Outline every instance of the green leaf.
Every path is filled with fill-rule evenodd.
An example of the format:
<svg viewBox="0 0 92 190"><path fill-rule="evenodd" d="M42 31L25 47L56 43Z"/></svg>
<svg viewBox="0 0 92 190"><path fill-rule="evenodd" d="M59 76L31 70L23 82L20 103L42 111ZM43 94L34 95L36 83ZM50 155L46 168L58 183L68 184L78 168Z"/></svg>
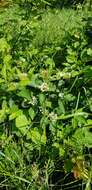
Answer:
<svg viewBox="0 0 92 190"><path fill-rule="evenodd" d="M66 159L68 160L65 160L65 169L67 173L71 172L71 171L73 167L72 161L70 159Z"/></svg>
<svg viewBox="0 0 92 190"><path fill-rule="evenodd" d="M33 120L36 114L34 110L31 108L30 107L29 111L28 111L31 118Z"/></svg>
<svg viewBox="0 0 92 190"><path fill-rule="evenodd" d="M23 89L18 93L18 96L25 98L28 100L30 100L31 99L29 90L25 88L21 88Z"/></svg>
<svg viewBox="0 0 92 190"><path fill-rule="evenodd" d="M10 48L8 43L7 42L5 38L1 38L0 41L0 51L5 52L5 51L9 51L9 47Z"/></svg>
<svg viewBox="0 0 92 190"><path fill-rule="evenodd" d="M38 128L33 128L35 129L30 129L32 130L28 133L27 134L27 138L32 140L32 142L33 142L39 147L42 143L43 145L46 144L46 132L44 128L42 135Z"/></svg>
<svg viewBox="0 0 92 190"><path fill-rule="evenodd" d="M49 101L45 101L46 107L51 108L52 106L51 102Z"/></svg>
<svg viewBox="0 0 92 190"><path fill-rule="evenodd" d="M22 87L29 85L31 82L29 78L28 79L28 74L26 73L21 73L18 69L18 76L20 80L19 85L20 83L21 88Z"/></svg>
<svg viewBox="0 0 92 190"><path fill-rule="evenodd" d="M83 71L85 77L88 78L92 78L92 67L90 66L86 66Z"/></svg>
<svg viewBox="0 0 92 190"><path fill-rule="evenodd" d="M30 135L32 136L30 136L33 142L36 144L40 145L41 141L41 135L38 129L37 128L33 128L35 129L32 129Z"/></svg>
<svg viewBox="0 0 92 190"><path fill-rule="evenodd" d="M44 102L45 104L45 95L41 93L40 92L39 99L41 106Z"/></svg>
<svg viewBox="0 0 92 190"><path fill-rule="evenodd" d="M84 146L84 145L88 147L92 147L92 134L89 130L89 128L85 127L77 129L74 135L73 136L74 140L75 139L77 145L81 147L80 148Z"/></svg>
<svg viewBox="0 0 92 190"><path fill-rule="evenodd" d="M22 115L22 110L19 110L14 112L9 116L9 120L12 120L15 119L17 116L18 118L21 113Z"/></svg>
<svg viewBox="0 0 92 190"><path fill-rule="evenodd" d="M54 61L52 60L54 59L49 58L45 61L45 65L50 67L49 68L51 71L55 65Z"/></svg>
<svg viewBox="0 0 92 190"><path fill-rule="evenodd" d="M22 126L27 126L29 123L26 116L23 114L19 115L16 119L16 127L19 128L24 127Z"/></svg>
<svg viewBox="0 0 92 190"><path fill-rule="evenodd" d="M58 102L59 108L58 109L58 113L61 114L65 114L65 110L63 102L59 99Z"/></svg>
<svg viewBox="0 0 92 190"><path fill-rule="evenodd" d="M59 154L60 156L64 156L65 152L63 146L62 147L59 143L55 142L57 143L53 143L53 146L59 150Z"/></svg>
<svg viewBox="0 0 92 190"><path fill-rule="evenodd" d="M88 55L92 56L92 49L90 48L88 48L87 51L87 55Z"/></svg>
<svg viewBox="0 0 92 190"><path fill-rule="evenodd" d="M74 96L71 94L67 94L64 96L66 101L70 102L75 100L75 96Z"/></svg>
<svg viewBox="0 0 92 190"><path fill-rule="evenodd" d="M18 87L18 83L16 82L10 82L8 85L8 91L16 91L16 90Z"/></svg>
<svg viewBox="0 0 92 190"><path fill-rule="evenodd" d="M12 55L7 54L9 55L4 56L4 60L3 60L5 64L11 63L10 62L12 57L10 56Z"/></svg>
<svg viewBox="0 0 92 190"><path fill-rule="evenodd" d="M59 156L62 157L60 156L64 157L65 151L62 145L62 148L60 145L59 150Z"/></svg>

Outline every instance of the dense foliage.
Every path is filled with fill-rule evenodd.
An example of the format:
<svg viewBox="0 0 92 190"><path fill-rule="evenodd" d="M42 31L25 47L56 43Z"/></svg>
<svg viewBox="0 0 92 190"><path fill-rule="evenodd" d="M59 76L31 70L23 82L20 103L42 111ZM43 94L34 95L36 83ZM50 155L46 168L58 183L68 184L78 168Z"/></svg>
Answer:
<svg viewBox="0 0 92 190"><path fill-rule="evenodd" d="M1 190L43 190L76 189L91 190L92 174L92 24L91 1L55 0L24 0L8 1L2 0L0 4L0 186Z"/></svg>

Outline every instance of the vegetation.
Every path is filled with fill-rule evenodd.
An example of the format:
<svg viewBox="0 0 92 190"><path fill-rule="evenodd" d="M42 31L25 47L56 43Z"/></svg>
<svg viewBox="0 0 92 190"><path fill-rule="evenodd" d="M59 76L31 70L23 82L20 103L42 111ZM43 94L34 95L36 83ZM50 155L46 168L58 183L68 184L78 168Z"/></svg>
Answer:
<svg viewBox="0 0 92 190"><path fill-rule="evenodd" d="M57 190L61 189L66 190L91 190L92 176L92 10L92 4L90 0L83 1L75 0L23 0L17 1L9 0L2 0L0 3L0 186L1 190Z"/></svg>

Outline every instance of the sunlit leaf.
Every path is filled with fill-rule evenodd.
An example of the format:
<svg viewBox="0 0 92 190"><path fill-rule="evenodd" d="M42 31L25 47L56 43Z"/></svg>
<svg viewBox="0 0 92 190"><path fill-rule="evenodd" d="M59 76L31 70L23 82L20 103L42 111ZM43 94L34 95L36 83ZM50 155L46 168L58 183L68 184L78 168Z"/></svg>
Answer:
<svg viewBox="0 0 92 190"><path fill-rule="evenodd" d="M29 123L26 116L23 114L19 115L16 119L16 127L19 128L24 127L22 126L27 126Z"/></svg>

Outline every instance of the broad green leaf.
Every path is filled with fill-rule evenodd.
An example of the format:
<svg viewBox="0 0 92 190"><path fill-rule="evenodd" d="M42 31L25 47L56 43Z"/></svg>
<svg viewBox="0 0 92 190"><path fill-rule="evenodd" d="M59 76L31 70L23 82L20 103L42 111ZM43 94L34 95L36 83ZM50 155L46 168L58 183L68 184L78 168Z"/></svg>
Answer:
<svg viewBox="0 0 92 190"><path fill-rule="evenodd" d="M21 133L22 133L22 135L26 135L28 133L28 127L25 126L23 126L19 128L19 131L16 132L17 136L21 136ZM21 132L21 133L20 132Z"/></svg>
<svg viewBox="0 0 92 190"><path fill-rule="evenodd" d="M11 114L13 112L15 112L19 110L18 105L17 106L11 98L9 101L10 110Z"/></svg>
<svg viewBox="0 0 92 190"><path fill-rule="evenodd" d="M35 128L31 130L31 135L30 133L32 141L36 144L38 144L38 147L41 143L41 135L38 129L36 128Z"/></svg>
<svg viewBox="0 0 92 190"><path fill-rule="evenodd" d="M32 142L33 142L39 147L42 143L43 145L46 144L46 132L44 128L42 135L41 132L37 129L39 128L33 128L35 129L30 129L32 130L28 133L27 134L27 138L32 140Z"/></svg>
<svg viewBox="0 0 92 190"><path fill-rule="evenodd" d="M19 111L16 111L10 114L12 115L9 116L9 120L12 120L16 118L16 117L20 117L18 116L22 114L22 110L17 110Z"/></svg>
<svg viewBox="0 0 92 190"><path fill-rule="evenodd" d="M24 127L22 126L27 126L29 123L26 116L23 114L19 115L16 119L16 127L19 128Z"/></svg>
<svg viewBox="0 0 92 190"><path fill-rule="evenodd" d="M30 100L31 97L30 96L29 90L25 88L21 88L23 89L18 93L18 96L25 98L28 100Z"/></svg>

